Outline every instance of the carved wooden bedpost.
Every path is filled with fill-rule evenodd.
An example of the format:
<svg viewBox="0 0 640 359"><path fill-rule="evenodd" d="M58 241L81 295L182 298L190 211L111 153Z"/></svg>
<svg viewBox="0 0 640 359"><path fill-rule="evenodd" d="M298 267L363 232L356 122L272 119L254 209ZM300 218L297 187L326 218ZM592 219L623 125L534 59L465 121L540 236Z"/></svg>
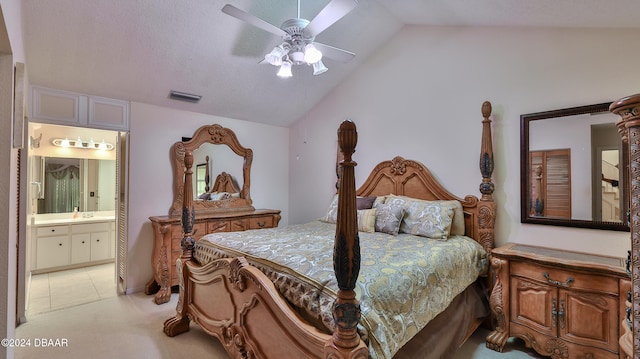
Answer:
<svg viewBox="0 0 640 359"><path fill-rule="evenodd" d="M495 230L496 204L493 198L493 194L495 187L491 179L494 166L490 117L492 110L491 102L485 101L482 106L482 140L480 160L480 170L482 177L480 188L482 196L478 205L478 216L480 231L480 242L490 255L495 241ZM503 293L502 284L508 280L508 274L502 260L490 256L491 271L489 275L489 288L492 288L490 299L490 305L495 328L486 338L486 347L501 352L507 339L508 323L506 316L508 310L507 293Z"/></svg>
<svg viewBox="0 0 640 359"><path fill-rule="evenodd" d="M354 169L356 164L352 159L357 141L356 125L350 121L343 121L338 130L339 145L344 156L344 160L340 163L341 171L338 202L338 212L333 257L334 269L339 288L336 301L333 306L333 315L336 327L331 340L325 346L324 354L325 358L337 359L360 358L364 359L368 358L368 349L360 339L357 328L360 317L360 307L354 290L360 267L360 249L357 224L355 180Z"/></svg>
<svg viewBox="0 0 640 359"><path fill-rule="evenodd" d="M480 242L485 250L490 253L493 248L494 240L494 232L496 212L496 204L493 198L493 194L495 187L492 181L492 175L494 168L494 162L492 145L491 124L490 116L492 111L492 107L490 101L485 101L482 106L482 113L483 117L482 126L482 136L481 151L479 165L482 178L482 182L479 189L482 195L478 207L479 224L480 232L479 234Z"/></svg>
<svg viewBox="0 0 640 359"><path fill-rule="evenodd" d="M631 269L632 295L631 302L632 308L633 358L640 358L640 93L617 100L610 105L610 111L620 116L621 118L617 125L621 133L623 138L628 140L629 150L629 176L625 179L630 180L630 194L631 202L630 215L631 241Z"/></svg>
<svg viewBox="0 0 640 359"><path fill-rule="evenodd" d="M195 221L195 210L193 206L192 170L193 162L193 155L191 151L186 151L184 159L185 168L183 196L183 209L181 218L183 231L183 239L181 240L182 254L176 263L180 289L176 312L176 316L165 321L164 326L164 330L165 334L171 337L189 331L189 320L185 305L188 301L191 294L189 289L185 285L188 281L188 273L186 273L186 262L191 260L195 243L193 230Z"/></svg>

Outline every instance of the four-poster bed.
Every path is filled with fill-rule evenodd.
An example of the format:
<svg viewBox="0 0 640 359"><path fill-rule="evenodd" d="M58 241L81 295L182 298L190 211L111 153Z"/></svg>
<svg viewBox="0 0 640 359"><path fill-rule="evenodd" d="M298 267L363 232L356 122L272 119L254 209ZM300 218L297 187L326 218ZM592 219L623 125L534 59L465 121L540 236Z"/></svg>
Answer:
<svg viewBox="0 0 640 359"><path fill-rule="evenodd" d="M182 256L176 261L180 290L176 315L165 322L163 331L170 337L189 330L189 321L194 321L208 333L218 338L232 358L309 357L314 358L423 357L427 354L446 353L463 342L487 316L486 285L490 277L487 272L488 255L494 246L495 203L492 196L494 186L491 180L493 161L490 126L491 105L486 101L482 107L481 198L471 195L461 198L449 193L421 163L399 157L379 163L356 192L353 159L357 138L356 125L346 120L338 129L338 141L344 159L340 164L336 224L322 222L272 229L205 236L196 243L193 232L195 214L191 204L193 156L188 151L185 156ZM399 204L398 224L416 213L426 213L436 208L438 212L430 218L446 218L441 222L416 225L391 234L379 232L389 222L377 223L375 233L359 232L358 198L376 197L371 212L387 210L386 202ZM327 248L326 235L313 237L303 227L315 232L333 230L327 250L303 255L304 248ZM438 347L439 340L432 340L436 332L444 333L452 341ZM423 271L439 258L445 262L428 273ZM414 293L434 291L433 297L414 297ZM451 297L437 309L438 297ZM381 304L386 297L403 297L391 299L392 305ZM333 271L326 268L327 256L333 263ZM463 279L450 279L453 273L461 274ZM388 264L383 268L374 267L378 261ZM420 278L417 282L408 282L411 275ZM302 267L287 267L294 262L302 263ZM407 302L417 302L410 308L405 308ZM452 252L454 247L468 253ZM415 208L428 209L423 212L415 212ZM379 274L373 278L367 275L374 272ZM417 253L418 257L403 257Z"/></svg>

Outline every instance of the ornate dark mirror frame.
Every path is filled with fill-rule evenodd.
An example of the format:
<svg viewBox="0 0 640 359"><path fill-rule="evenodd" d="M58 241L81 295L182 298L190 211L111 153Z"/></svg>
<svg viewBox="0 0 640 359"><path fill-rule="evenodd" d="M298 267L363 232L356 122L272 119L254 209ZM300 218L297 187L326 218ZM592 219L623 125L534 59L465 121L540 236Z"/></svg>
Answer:
<svg viewBox="0 0 640 359"><path fill-rule="evenodd" d="M608 222L588 220L572 219L565 219L531 216L529 212L529 185L530 177L529 170L531 166L529 153L530 145L530 139L529 126L531 121L572 116L583 114L591 114L609 112L610 102L598 104L521 115L520 120L520 161L521 167L520 171L521 181L520 185L521 189L521 223L526 223L585 228L622 231L630 231L627 216L623 216L623 222ZM629 186L628 181L622 181L622 186L623 204L621 212L627 214L629 206ZM628 163L628 144L623 140L622 145L623 163ZM625 165L623 168L623 178L628 178L628 169Z"/></svg>
<svg viewBox="0 0 640 359"><path fill-rule="evenodd" d="M187 151L192 152L205 143L209 143L217 145L226 145L236 154L244 158L243 171L243 184L241 189L239 198L232 198L221 200L193 200L193 206L196 214L243 211L253 211L252 200L250 194L250 175L253 153L251 149L243 147L239 142L234 132L217 124L212 125L206 125L199 128L191 139L187 141L179 141L174 144L171 149L172 165L174 176L174 200L170 210L170 216L181 216L183 204L184 178L184 159Z"/></svg>

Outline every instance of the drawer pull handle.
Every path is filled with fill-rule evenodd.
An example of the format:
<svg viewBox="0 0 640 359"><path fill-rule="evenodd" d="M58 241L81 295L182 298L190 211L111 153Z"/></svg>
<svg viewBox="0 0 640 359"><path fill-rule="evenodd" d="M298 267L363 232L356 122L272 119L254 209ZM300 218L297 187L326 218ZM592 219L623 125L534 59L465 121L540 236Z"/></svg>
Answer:
<svg viewBox="0 0 640 359"><path fill-rule="evenodd" d="M555 286L569 287L570 284L575 281L573 277L568 277L566 281L565 282L561 282L556 280L550 279L550 277L548 273L546 272L544 272L542 273L547 282L550 284L557 285Z"/></svg>
<svg viewBox="0 0 640 359"><path fill-rule="evenodd" d="M557 323L557 318L558 314L556 306L556 300L554 297L552 300L552 312L551 310L552 318L552 326L555 327L556 327Z"/></svg>
<svg viewBox="0 0 640 359"><path fill-rule="evenodd" d="M51 232L55 232L55 229L51 229Z"/></svg>
<svg viewBox="0 0 640 359"><path fill-rule="evenodd" d="M258 226L262 228L263 227L266 225L266 219L265 221L261 223L262 222L257 221Z"/></svg>
<svg viewBox="0 0 640 359"><path fill-rule="evenodd" d="M62 246L64 244L60 243L59 242L59 246Z"/></svg>

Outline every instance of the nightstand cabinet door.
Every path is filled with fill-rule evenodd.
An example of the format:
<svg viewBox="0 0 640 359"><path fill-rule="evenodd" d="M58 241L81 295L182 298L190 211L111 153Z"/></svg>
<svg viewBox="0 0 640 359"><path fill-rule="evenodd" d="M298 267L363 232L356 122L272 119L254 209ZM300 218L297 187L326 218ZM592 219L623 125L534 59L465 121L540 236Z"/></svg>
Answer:
<svg viewBox="0 0 640 359"><path fill-rule="evenodd" d="M618 351L619 325L618 298L597 293L588 293L576 292L560 289L559 302L559 309L565 313L558 323L559 336L581 345L597 347L613 351Z"/></svg>
<svg viewBox="0 0 640 359"><path fill-rule="evenodd" d="M495 319L495 328L486 338L487 347L501 352L509 337L518 337L524 340L526 345L540 354L556 359L590 358L597 359L619 359L624 357L619 344L620 337L625 333L625 304L627 293L631 285L624 258L614 257L519 244L509 243L492 251L491 263L495 280L490 298L490 306Z"/></svg>
<svg viewBox="0 0 640 359"><path fill-rule="evenodd" d="M528 327L539 333L546 335L555 336L557 323L554 323L554 319L557 321L557 308L556 304L557 300L557 288L521 277L515 276L511 278L510 290L511 288L511 321Z"/></svg>

